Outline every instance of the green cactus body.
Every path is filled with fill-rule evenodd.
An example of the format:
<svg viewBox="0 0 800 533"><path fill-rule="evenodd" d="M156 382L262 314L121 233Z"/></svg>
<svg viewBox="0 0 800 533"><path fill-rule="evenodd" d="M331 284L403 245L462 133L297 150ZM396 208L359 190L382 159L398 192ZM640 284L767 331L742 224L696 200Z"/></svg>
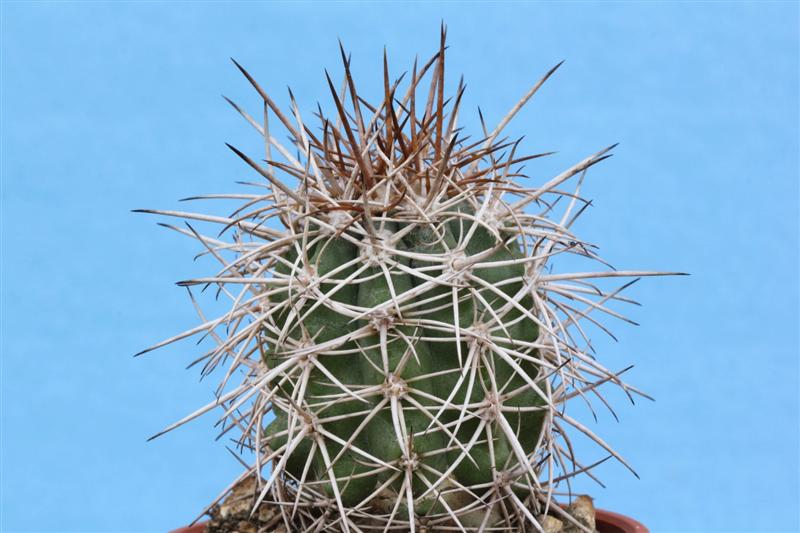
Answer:
<svg viewBox="0 0 800 533"><path fill-rule="evenodd" d="M284 344L272 347L272 353L291 352L294 346L312 343L321 344L361 329L370 331L338 346L333 351L316 353L316 361L327 369L329 376L317 369L311 370L304 394L309 413L318 419L353 414L349 417L322 424L327 432L346 442L365 423L353 444L386 464L402 465L407 456L432 469L413 479L413 494L423 495L435 478L430 471L443 472L456 462L455 481L466 486L490 482L497 471L509 468L510 448L502 429L490 420L493 452L485 435L465 453L464 446L475 434L484 416L473 411L493 386L509 392L524 388L526 382L503 360L486 347L493 344L499 349L518 350L515 340L534 342L538 335L538 325L489 289L462 275L443 285L429 282L447 273L449 256L458 257L466 266L478 256L483 267L475 269L474 275L513 299L523 288L524 267L520 264L495 266L491 263L522 258L517 241L503 243L483 228L476 228L468 242L462 227L455 236L451 222L431 226L385 223L377 239L378 250L368 259L373 243L365 238L361 254L369 264L356 278L337 288L337 284L355 273L355 265L338 271L333 279L319 284L319 298L310 298L302 291L286 291L291 304L277 319L289 333ZM323 230L316 230L322 237L302 256L293 248L284 253L275 273L303 284L303 273L311 273L324 279L329 272L359 257L358 236L325 238ZM332 468L340 482L344 505L352 506L360 503L391 477L394 472L353 451L345 452ZM541 430L541 416L508 412L502 414L527 453L531 453ZM314 439L308 437L292 451L286 465L293 476L300 479ZM330 376L348 386L383 388L363 401L343 395L332 405L324 399L340 390ZM287 415L281 412L266 429L273 450L287 444ZM352 310L376 310L357 320L325 304L307 312L316 302L325 297ZM528 389L509 400L508 405L524 408L543 405L541 397ZM322 457L317 457L310 481L321 482L328 496L333 496ZM509 320L509 325L494 324L486 303ZM341 443L323 435L330 454L341 453ZM524 360L518 364L534 380L539 368ZM498 338L488 343L470 334L475 329ZM420 294L394 305L405 294L422 287ZM521 305L532 311L531 295L518 298ZM387 485L393 491L403 490L401 479ZM402 252L431 256L429 260L404 256ZM474 371L462 372L468 358ZM454 326L457 317L459 329L457 344ZM297 387L284 392L290 399ZM397 431L398 424L404 430L405 440ZM281 357L266 361L274 366ZM387 253L385 249L396 249L398 254ZM399 226L406 230L397 238ZM290 316L290 309L303 309ZM286 320L297 322L287 327Z"/></svg>

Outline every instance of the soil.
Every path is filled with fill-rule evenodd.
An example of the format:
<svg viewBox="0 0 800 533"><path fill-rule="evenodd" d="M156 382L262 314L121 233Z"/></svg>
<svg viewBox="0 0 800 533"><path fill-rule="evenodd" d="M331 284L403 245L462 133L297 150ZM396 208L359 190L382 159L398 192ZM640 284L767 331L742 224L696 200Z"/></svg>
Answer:
<svg viewBox="0 0 800 533"><path fill-rule="evenodd" d="M256 513L251 516L251 512L253 508L256 478L251 477L244 480L233 488L231 494L220 504L211 509L210 514L211 518L206 527L206 533L292 533L286 530L280 512L276 507L268 505L261 505Z"/></svg>
<svg viewBox="0 0 800 533"><path fill-rule="evenodd" d="M256 478L248 478L234 488L231 494L220 504L210 510L211 519L206 526L206 533L294 533L287 530L280 513L276 507L268 505L261 505L257 513L251 516ZM596 532L595 523L595 510L591 497L584 495L576 497L571 504L562 507L569 515L587 529L582 529L572 522L561 513L551 511L550 515L536 517L546 533L584 533L588 531Z"/></svg>

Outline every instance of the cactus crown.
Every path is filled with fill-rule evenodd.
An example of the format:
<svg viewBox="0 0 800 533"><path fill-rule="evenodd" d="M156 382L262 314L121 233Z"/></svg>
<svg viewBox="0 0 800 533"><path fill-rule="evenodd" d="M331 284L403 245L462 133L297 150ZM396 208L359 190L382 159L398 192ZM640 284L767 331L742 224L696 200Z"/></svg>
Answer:
<svg viewBox="0 0 800 533"><path fill-rule="evenodd" d="M290 111L284 113L248 73L236 64L264 100L260 122L228 100L264 139L266 165L230 148L265 179L256 193L212 196L244 201L228 218L173 211L149 212L220 224L230 240L201 235L193 226L173 229L198 240L222 268L213 276L181 282L185 287L214 285L231 303L230 311L152 348L197 334L212 336L217 345L200 358L204 376L219 366L226 367L216 400L165 430L171 429L221 405L223 433L233 433L239 446L255 456L238 481L256 475L255 505L277 503L289 531L507 531L540 530L538 515L548 510L561 482L590 469L575 458L568 434L572 429L584 434L625 465L625 461L585 426L567 414L565 404L572 397L600 397L598 386L607 382L622 387L629 395L642 394L596 361L582 323L604 313L621 318L607 303L628 300L593 283L596 278L648 276L660 273L610 270L552 273L551 258L569 253L602 263L591 245L573 234L571 226L589 203L580 197L580 186L587 169L609 156L609 146L541 184L522 174L521 163L548 154L518 155L519 142L500 137L506 124L559 66L549 71L494 129L471 141L456 125L464 84L452 99L444 98L445 30L437 53L421 67L415 63L406 87L391 79L384 53L384 99L373 106L360 97L351 76L349 59L342 50L345 78L340 89L327 77L336 112L328 118L319 109L320 128L307 128L292 97ZM288 131L292 151L270 133L276 120Z"/></svg>

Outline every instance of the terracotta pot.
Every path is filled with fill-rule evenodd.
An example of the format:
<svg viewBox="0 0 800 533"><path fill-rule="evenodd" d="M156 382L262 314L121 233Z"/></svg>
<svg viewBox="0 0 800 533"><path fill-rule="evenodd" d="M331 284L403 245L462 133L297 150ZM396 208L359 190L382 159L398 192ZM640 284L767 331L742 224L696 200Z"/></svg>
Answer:
<svg viewBox="0 0 800 533"><path fill-rule="evenodd" d="M598 509L596 512L596 524L598 533L649 533L649 531L644 525L633 519L620 514ZM204 533L205 523L200 523L192 526L176 529L170 533Z"/></svg>
<svg viewBox="0 0 800 533"><path fill-rule="evenodd" d="M649 533L649 529L639 522L627 516L605 510L599 509L596 512L596 527L599 533Z"/></svg>

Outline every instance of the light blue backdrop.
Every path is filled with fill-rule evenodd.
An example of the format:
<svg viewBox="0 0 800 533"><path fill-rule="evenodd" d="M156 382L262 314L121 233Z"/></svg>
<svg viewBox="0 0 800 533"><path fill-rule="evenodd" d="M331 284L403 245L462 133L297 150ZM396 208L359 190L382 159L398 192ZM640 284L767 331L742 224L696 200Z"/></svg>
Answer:
<svg viewBox="0 0 800 533"><path fill-rule="evenodd" d="M156 218L129 212L138 207L177 208L177 199L192 194L238 190L233 181L258 179L222 145L225 140L257 154L256 134L219 98L222 92L255 110L259 100L227 58L239 59L285 105L287 83L308 115L318 99L330 107L322 68L341 73L336 37L352 52L355 72L367 93L379 87L382 46L387 45L394 74L409 68L416 52L425 58L436 48L440 19L448 24L450 84L463 72L468 85L462 123L477 134L477 105L494 122L554 63L567 61L510 127L529 151L560 150L552 159L527 165L532 176L547 177L612 142L621 142L614 157L591 172L584 191L595 203L578 228L616 267L687 270L692 277L644 280L630 292L646 306L629 310L642 327L615 324L621 342L596 339L602 359L613 369L636 363L628 379L656 396L657 402L618 403L619 425L604 411L592 426L637 467L641 481L615 463L598 470L608 489L583 482L578 488L596 495L597 505L635 516L657 531L797 531L798 520L798 3L673 3L343 4L3 2L2 11L2 531L164 531L190 520L240 469L215 436L211 416L148 444L144 439L209 399L210 383L197 384L198 372L182 370L200 351L191 341L135 360L132 353L197 323L185 291L171 283L209 270L210 264L193 264L194 242L155 226Z"/></svg>

